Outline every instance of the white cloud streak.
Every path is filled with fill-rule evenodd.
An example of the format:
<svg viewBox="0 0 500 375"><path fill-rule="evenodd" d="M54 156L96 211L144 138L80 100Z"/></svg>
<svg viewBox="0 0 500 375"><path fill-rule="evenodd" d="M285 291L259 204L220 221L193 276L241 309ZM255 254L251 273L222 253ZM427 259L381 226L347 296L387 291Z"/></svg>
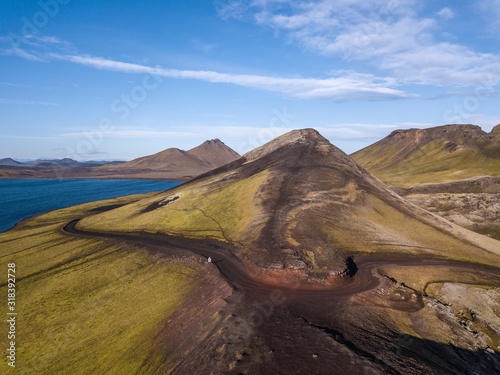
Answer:
<svg viewBox="0 0 500 375"><path fill-rule="evenodd" d="M174 139L183 139L197 137L201 137L200 133L195 132L191 131L181 131L183 130L175 131L147 130L140 129L124 129L120 130L114 130L108 133L106 133L106 137L111 138L131 138L135 139L140 138L150 138L155 139L159 138ZM56 137L61 138L80 138L85 137L85 134L93 134L93 131L83 131L79 132L62 133L58 134L57 133Z"/></svg>
<svg viewBox="0 0 500 375"><path fill-rule="evenodd" d="M449 20L454 18L455 17L455 13L450 8L444 7L446 8L443 8L438 12L437 13L438 16L445 20Z"/></svg>
<svg viewBox="0 0 500 375"><path fill-rule="evenodd" d="M289 78L255 75L221 73L212 71L178 70L129 63L93 56L50 54L51 58L70 62L99 69L138 74L150 74L168 78L183 79L192 79L215 83L225 83L277 92L304 99L326 99L339 101L352 100L373 100L400 99L410 97L410 95L400 90L393 88L395 81L389 78L348 73L343 76L323 79L315 78Z"/></svg>
<svg viewBox="0 0 500 375"><path fill-rule="evenodd" d="M59 140L60 138L56 136L34 136L30 135L26 136L14 135L8 135L0 134L0 139L7 139L26 140L46 140L44 141L53 140Z"/></svg>
<svg viewBox="0 0 500 375"><path fill-rule="evenodd" d="M52 106L56 106L60 104L56 103L50 102L31 100L15 100L0 98L0 104L4 104L29 105L33 105Z"/></svg>
<svg viewBox="0 0 500 375"><path fill-rule="evenodd" d="M285 77L243 74L232 74L213 71L171 69L131 63L95 56L76 53L74 47L59 38L48 36L44 37L28 36L19 43L15 44L7 37L0 37L0 42L9 45L2 53L18 56L31 61L49 62L55 60L68 62L97 69L135 74L150 74L173 79L189 79L215 83L224 83L276 92L300 99L320 99L338 101L363 100L369 101L402 99L413 96L397 88L396 80L386 77L379 77L369 74L359 74L351 72L340 72L336 76L323 78Z"/></svg>

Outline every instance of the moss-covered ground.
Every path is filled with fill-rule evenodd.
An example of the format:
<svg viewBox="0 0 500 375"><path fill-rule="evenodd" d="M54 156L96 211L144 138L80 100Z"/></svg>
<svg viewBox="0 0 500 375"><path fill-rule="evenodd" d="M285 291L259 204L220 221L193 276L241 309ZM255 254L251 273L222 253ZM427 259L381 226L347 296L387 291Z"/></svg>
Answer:
<svg viewBox="0 0 500 375"><path fill-rule="evenodd" d="M130 246L96 238L84 238L68 236L59 230L65 222L85 215L90 211L104 205L113 205L133 202L138 197L128 197L104 202L91 203L49 213L30 219L0 236L0 262L6 278L8 263L16 263L16 374L127 374L138 373L147 359L149 368L152 362L165 360L151 357L157 335L166 320L181 304L191 289L197 284L196 267L169 260L162 256L154 255L139 246ZM7 348L7 325L2 325L1 346ZM1 284L0 296L6 296L5 278Z"/></svg>

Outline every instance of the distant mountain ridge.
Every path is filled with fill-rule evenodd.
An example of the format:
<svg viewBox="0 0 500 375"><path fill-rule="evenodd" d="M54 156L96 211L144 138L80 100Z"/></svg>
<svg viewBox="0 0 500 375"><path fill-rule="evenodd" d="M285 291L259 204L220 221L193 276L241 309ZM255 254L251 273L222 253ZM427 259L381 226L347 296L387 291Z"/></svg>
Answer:
<svg viewBox="0 0 500 375"><path fill-rule="evenodd" d="M70 158L56 159L39 159L21 162L22 161L17 161L11 158L0 159L0 167L3 166L26 167L26 168L33 167L56 166L82 167L83 166L98 166L110 163L105 161L88 161L80 162Z"/></svg>
<svg viewBox="0 0 500 375"><path fill-rule="evenodd" d="M217 138L213 140L208 140L196 147L187 151L181 150L177 148L170 148L152 155L141 157L119 165L113 166L103 166L95 169L97 173L104 172L110 175L125 173L129 175L141 176L147 178L165 178L162 176L167 176L172 179L187 180L203 173L224 165L238 159L241 156Z"/></svg>
<svg viewBox="0 0 500 375"><path fill-rule="evenodd" d="M163 168L161 169L175 168L196 169L215 168L237 159L241 156L218 139L212 140L208 140L196 147L187 151L181 150L177 148L170 148L155 154L138 158L120 165L120 168Z"/></svg>
<svg viewBox="0 0 500 375"><path fill-rule="evenodd" d="M19 162L11 158L2 158L4 159L0 159L0 166L21 166L24 164L21 162Z"/></svg>
<svg viewBox="0 0 500 375"><path fill-rule="evenodd" d="M62 177L67 178L136 178L157 179L188 180L198 175L236 160L241 156L218 139L208 140L194 148L186 151L175 148L170 148L152 155L141 157L128 162L79 162L69 158L49 160L40 159L24 163L18 162L10 158L0 159L0 177L23 178L35 177L52 178Z"/></svg>
<svg viewBox="0 0 500 375"><path fill-rule="evenodd" d="M443 183L487 176L500 177L500 125L495 126L490 133L484 132L478 125L464 124L453 124L424 129L397 130L381 140L351 155L357 162L386 183L394 186L407 188L416 185L432 183Z"/></svg>

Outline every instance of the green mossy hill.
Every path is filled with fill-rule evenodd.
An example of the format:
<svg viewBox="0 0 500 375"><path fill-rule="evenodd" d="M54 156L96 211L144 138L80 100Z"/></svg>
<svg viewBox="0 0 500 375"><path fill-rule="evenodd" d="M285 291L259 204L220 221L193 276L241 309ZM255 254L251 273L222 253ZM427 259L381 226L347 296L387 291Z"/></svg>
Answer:
<svg viewBox="0 0 500 375"><path fill-rule="evenodd" d="M319 272L342 272L350 255L366 253L392 253L432 257L440 257L473 261L498 262L498 242L470 232L441 219L413 205L399 196L314 130L305 129L292 131L245 155L238 161L169 191L83 220L78 224L81 229L99 232L153 232L199 239L213 239L230 244L237 253L260 267L279 269L284 268L301 269Z"/></svg>
<svg viewBox="0 0 500 375"><path fill-rule="evenodd" d="M491 133L485 133L479 126L471 125L447 125L426 129L396 130L385 138L351 155L353 159L387 184L397 187L406 188L420 184L441 183L470 179L485 176L500 176L500 133L499 126L495 127Z"/></svg>
<svg viewBox="0 0 500 375"><path fill-rule="evenodd" d="M59 231L66 222L85 215L103 206L130 203L139 198L128 197L104 202L92 203L49 213L28 220L0 236L0 263L6 268L7 263L15 263L17 282L17 359L16 374L130 374L141 373L142 366L147 362L155 362L155 340L166 319L177 310L191 290L198 282L196 266L170 262L159 256L154 256L143 248L94 238L73 237ZM0 295L6 296L6 287L4 283L0 288ZM8 347L2 336L1 345Z"/></svg>

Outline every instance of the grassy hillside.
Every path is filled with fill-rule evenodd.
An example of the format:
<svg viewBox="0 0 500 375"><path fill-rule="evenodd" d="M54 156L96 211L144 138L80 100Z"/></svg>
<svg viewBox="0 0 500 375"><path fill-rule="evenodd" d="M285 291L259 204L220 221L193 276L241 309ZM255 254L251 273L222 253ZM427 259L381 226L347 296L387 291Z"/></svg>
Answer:
<svg viewBox="0 0 500 375"><path fill-rule="evenodd" d="M168 261L161 257L153 255L139 246L129 246L99 239L70 237L60 232L61 225L67 221L83 215L100 206L135 201L138 197L126 197L103 203L92 203L50 213L31 219L16 228L1 235L0 264L16 263L17 280L17 374L102 374L106 373L121 374L137 373L146 364L154 368L155 361L162 362L161 354L154 351L158 334L168 318L181 305L188 294L198 283L196 266ZM5 341L6 335L2 334L2 347L8 347ZM3 283L0 294L6 296L6 287Z"/></svg>
<svg viewBox="0 0 500 375"><path fill-rule="evenodd" d="M211 178L190 184L182 189L174 189L156 196L144 199L126 206L101 214L92 216L84 219L79 223L79 227L86 230L134 232L139 231L177 235L197 239L212 239L227 243L244 242L251 239L251 227L255 219L259 217L262 208L259 202L259 189L267 180L268 172L264 171L246 179L231 184L223 182L219 184L219 178ZM214 188L218 189L215 194L211 194Z"/></svg>
<svg viewBox="0 0 500 375"><path fill-rule="evenodd" d="M352 158L384 182L393 186L405 188L421 184L440 183L470 179L485 176L500 176L500 136L497 132L485 133L478 127L471 125L451 125L427 129L412 129L393 132L389 136L374 144L353 154Z"/></svg>
<svg viewBox="0 0 500 375"><path fill-rule="evenodd" d="M411 204L393 193L341 151L311 129L292 132L244 156L245 163L184 185L175 189L81 221L80 228L92 231L155 232L201 239L211 238L232 244L237 251L259 266L275 268L292 268L326 272L343 269L347 256L374 252L456 259L498 264L499 242L472 233L438 218Z"/></svg>

